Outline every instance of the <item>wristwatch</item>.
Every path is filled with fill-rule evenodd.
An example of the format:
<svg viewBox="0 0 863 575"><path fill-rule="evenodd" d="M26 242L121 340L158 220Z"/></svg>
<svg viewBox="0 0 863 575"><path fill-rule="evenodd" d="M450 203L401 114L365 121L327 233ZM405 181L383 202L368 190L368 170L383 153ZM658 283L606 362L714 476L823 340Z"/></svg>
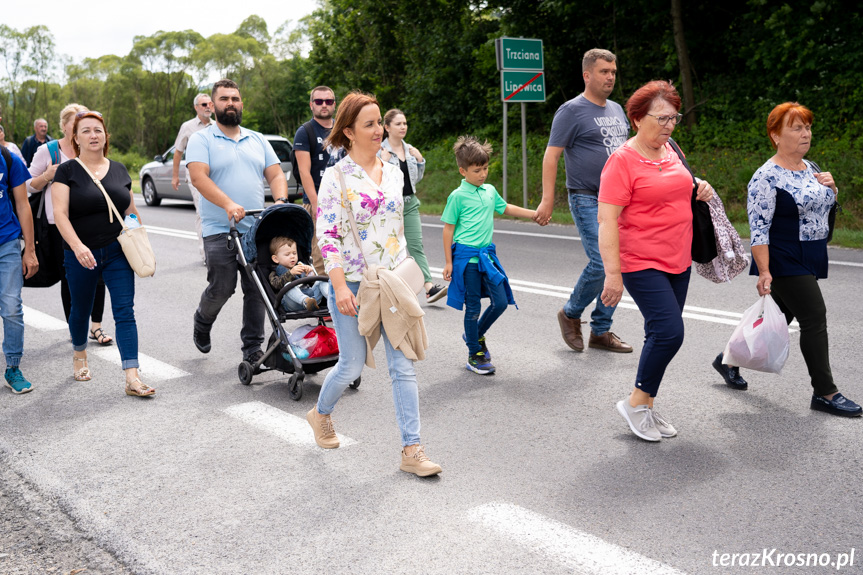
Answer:
<svg viewBox="0 0 863 575"><path fill-rule="evenodd" d="M274 203L279 202L288 203L288 198L286 197L279 197L281 198L276 198L274 201Z"/></svg>

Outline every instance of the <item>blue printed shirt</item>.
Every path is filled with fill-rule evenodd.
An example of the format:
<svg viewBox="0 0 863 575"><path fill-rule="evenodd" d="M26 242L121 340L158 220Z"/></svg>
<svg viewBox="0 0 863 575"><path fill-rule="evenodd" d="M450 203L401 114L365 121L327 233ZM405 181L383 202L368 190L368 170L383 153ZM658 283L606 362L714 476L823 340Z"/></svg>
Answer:
<svg viewBox="0 0 863 575"><path fill-rule="evenodd" d="M22 159L15 155L12 155L11 173L7 173L7 166L5 161L0 157L0 245L21 237L21 228L17 216L14 212L11 197L12 189L25 183L30 179L30 175Z"/></svg>

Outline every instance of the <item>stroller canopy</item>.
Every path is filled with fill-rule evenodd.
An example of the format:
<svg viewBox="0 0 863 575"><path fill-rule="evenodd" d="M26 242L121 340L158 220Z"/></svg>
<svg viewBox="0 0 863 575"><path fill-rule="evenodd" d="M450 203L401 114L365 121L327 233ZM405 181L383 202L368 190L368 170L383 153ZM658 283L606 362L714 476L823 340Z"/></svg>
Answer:
<svg viewBox="0 0 863 575"><path fill-rule="evenodd" d="M274 237L287 236L296 242L299 259L303 262L310 261L312 241L316 241L314 234L314 224L310 215L301 206L294 204L275 204L267 208L257 217L249 230L242 238L242 247L245 258L249 262L257 262L259 249L264 252L263 256L269 261L269 243Z"/></svg>

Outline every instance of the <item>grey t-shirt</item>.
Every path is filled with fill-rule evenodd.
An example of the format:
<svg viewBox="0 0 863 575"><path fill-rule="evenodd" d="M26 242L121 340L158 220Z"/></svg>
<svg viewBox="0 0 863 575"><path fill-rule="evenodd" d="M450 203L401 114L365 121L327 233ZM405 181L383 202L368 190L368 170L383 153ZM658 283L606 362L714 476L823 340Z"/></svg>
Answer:
<svg viewBox="0 0 863 575"><path fill-rule="evenodd" d="M564 148L564 154L566 174L566 188L571 189L583 189L595 191L599 189L601 172L608 157L628 139L630 125L622 107L609 99L604 107L592 103L582 94L564 103L555 113L547 146Z"/></svg>

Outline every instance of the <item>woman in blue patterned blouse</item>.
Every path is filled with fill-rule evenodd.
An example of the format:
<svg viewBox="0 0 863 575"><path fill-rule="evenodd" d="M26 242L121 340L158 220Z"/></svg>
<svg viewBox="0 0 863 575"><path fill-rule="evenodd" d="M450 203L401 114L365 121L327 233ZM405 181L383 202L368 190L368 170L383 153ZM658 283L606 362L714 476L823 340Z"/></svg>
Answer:
<svg viewBox="0 0 863 575"><path fill-rule="evenodd" d="M811 145L813 113L799 103L787 102L774 108L768 117L767 132L776 154L756 171L748 186L748 216L750 225L753 262L750 274L758 276L757 288L759 295L771 294L789 323L796 317L801 327L800 347L810 375L814 392L810 404L811 409L842 416L854 417L863 414L863 408L840 394L834 382L830 366L825 303L817 281L827 277L828 267L827 238L829 230L828 216L839 192L832 176L804 158Z"/></svg>

